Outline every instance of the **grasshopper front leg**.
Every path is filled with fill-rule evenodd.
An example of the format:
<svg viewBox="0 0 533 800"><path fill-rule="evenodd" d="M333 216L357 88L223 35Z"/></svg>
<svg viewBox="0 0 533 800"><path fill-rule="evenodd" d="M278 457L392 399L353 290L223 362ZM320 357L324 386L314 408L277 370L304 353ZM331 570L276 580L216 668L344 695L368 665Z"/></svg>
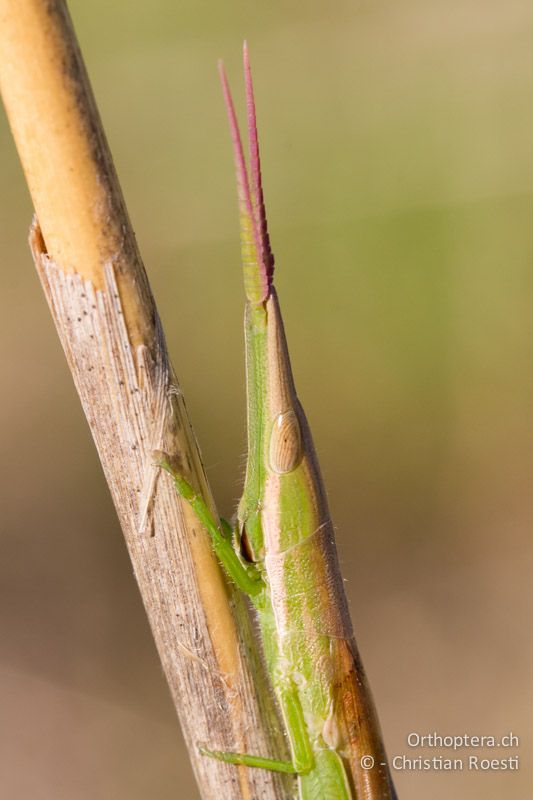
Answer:
<svg viewBox="0 0 533 800"><path fill-rule="evenodd" d="M265 585L259 570L255 565L243 563L233 546L230 526L225 520L217 524L209 508L202 497L198 494L183 476L173 467L167 454L158 452L154 453L156 464L171 475L178 495L188 502L210 537L213 549L220 561L228 577L234 582L237 587L251 598L256 597L264 591Z"/></svg>

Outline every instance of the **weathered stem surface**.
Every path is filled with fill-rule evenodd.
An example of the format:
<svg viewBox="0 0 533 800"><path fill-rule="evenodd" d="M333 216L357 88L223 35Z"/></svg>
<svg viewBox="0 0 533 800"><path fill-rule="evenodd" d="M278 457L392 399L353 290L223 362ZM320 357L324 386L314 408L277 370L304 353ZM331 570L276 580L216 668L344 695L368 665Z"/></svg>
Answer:
<svg viewBox="0 0 533 800"><path fill-rule="evenodd" d="M224 582L208 541L187 504L178 503L171 482L154 469L152 451L162 449L179 458L185 476L212 502L195 440L167 353L158 316L134 237L66 6L62 0L0 0L0 86L39 222L32 226L31 242L34 258L110 487L158 650L181 722L203 798L279 800L290 795L282 779L261 771L231 766L197 755L197 743L208 743L211 748L284 756L284 746L263 672L252 653L253 639L245 608Z"/></svg>

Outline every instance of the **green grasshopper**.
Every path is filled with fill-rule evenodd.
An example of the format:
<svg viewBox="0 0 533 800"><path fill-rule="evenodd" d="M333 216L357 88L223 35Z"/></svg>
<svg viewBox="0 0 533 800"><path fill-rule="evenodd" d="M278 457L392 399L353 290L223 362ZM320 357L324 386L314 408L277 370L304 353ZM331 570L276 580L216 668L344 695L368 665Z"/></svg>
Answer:
<svg viewBox="0 0 533 800"><path fill-rule="evenodd" d="M253 87L246 42L244 60L250 170L248 174L233 102L222 63L219 69L230 125L236 170L246 305L245 322L248 417L248 457L243 495L239 503L235 530L223 519L217 519L168 457L162 454L158 464L171 474L178 494L188 501L210 537L215 552L229 578L248 596L257 613L266 666L282 715L291 751L291 761L257 755L223 752L201 748L202 754L230 763L297 775L300 800L393 800L395 796L380 735L378 720L353 636L335 546L331 519L308 424L295 390L279 304L273 284L274 261L270 246L263 200Z"/></svg>

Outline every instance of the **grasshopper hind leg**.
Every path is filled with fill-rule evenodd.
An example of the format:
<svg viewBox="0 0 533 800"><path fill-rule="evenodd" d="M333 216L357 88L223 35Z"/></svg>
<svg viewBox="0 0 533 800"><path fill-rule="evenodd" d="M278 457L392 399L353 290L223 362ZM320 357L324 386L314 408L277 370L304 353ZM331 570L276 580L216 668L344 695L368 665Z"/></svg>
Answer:
<svg viewBox="0 0 533 800"><path fill-rule="evenodd" d="M218 751L200 747L200 754L231 764L260 768L275 772L285 773L300 776L305 775L312 771L315 765L314 757L304 719L301 705L297 692L292 684L289 683L285 686L278 687L278 698L281 706L292 753L291 761L239 753Z"/></svg>
<svg viewBox="0 0 533 800"><path fill-rule="evenodd" d="M228 764L259 768L279 773L291 774L298 778L298 794L299 800L352 800L352 794L341 758L335 751L327 750L319 751L316 755L316 763L306 771L299 770L293 762L237 753L214 751L201 747L199 752L203 755L214 758Z"/></svg>
<svg viewBox="0 0 533 800"><path fill-rule="evenodd" d="M248 766L287 774L299 774L297 769L292 761L286 761L247 754L211 750L200 746L199 751L201 755L213 758L228 764Z"/></svg>

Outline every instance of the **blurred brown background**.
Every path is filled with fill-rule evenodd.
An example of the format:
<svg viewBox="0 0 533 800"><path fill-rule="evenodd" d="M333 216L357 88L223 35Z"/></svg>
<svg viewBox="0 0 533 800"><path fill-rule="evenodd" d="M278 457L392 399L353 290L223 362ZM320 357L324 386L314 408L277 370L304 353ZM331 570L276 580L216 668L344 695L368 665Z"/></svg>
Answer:
<svg viewBox="0 0 533 800"><path fill-rule="evenodd" d="M248 36L254 66L267 201L280 290L299 391L312 424L326 479L360 647L371 679L390 755L464 756L478 753L408 748L407 733L519 735L522 746L490 756L521 754L520 772L395 772L401 800L522 799L532 794L531 577L532 573L533 357L533 5L515 0L406 1L225 3L160 0L143 3L71 0L70 6L143 254L220 509L230 515L240 491L245 444L242 322L237 219L229 138L215 67L223 55L241 109L240 41ZM4 116L0 128L1 365L1 517L0 779L3 796L12 800L172 800L197 796L113 508L25 243L32 209Z"/></svg>

